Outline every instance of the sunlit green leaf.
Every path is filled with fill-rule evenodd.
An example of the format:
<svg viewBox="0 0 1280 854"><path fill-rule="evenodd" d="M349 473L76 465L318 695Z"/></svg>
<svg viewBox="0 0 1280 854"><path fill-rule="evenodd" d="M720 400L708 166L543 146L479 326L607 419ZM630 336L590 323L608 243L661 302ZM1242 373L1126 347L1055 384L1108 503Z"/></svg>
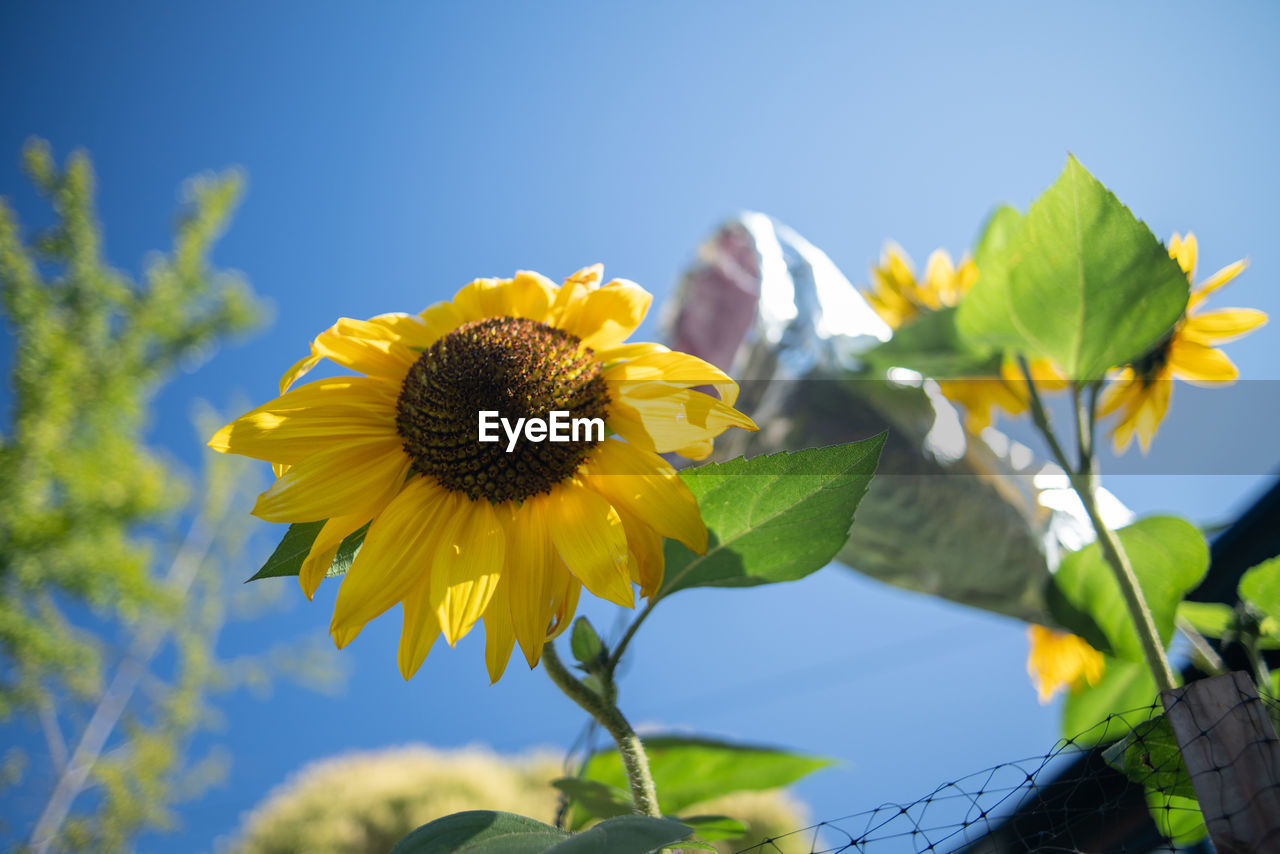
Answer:
<svg viewBox="0 0 1280 854"><path fill-rule="evenodd" d="M1157 686L1146 664L1110 658L1106 658L1104 676L1096 685L1084 688L1068 696L1063 706L1062 735L1082 746L1113 741L1128 733L1136 725L1162 711L1159 704ZM1110 715L1117 716L1108 721Z"/></svg>
<svg viewBox="0 0 1280 854"><path fill-rule="evenodd" d="M1222 638L1234 621L1234 609L1225 604L1216 602L1205 602L1183 601L1178 605L1177 616L1188 621L1200 634L1213 638Z"/></svg>
<svg viewBox="0 0 1280 854"><path fill-rule="evenodd" d="M1208 566L1208 549L1200 530L1184 520L1172 517L1149 517L1119 530L1117 534L1129 558L1163 643L1167 646L1173 634L1177 609L1185 594L1199 584ZM1132 661L1145 661L1142 648L1118 583L1098 544L1094 543L1066 557L1053 578L1054 587L1075 610L1055 609L1055 616L1065 626L1108 653ZM1081 624L1080 612L1091 618L1091 624ZM1102 638L1090 637L1100 631Z"/></svg>
<svg viewBox="0 0 1280 854"><path fill-rule="evenodd" d="M773 789L788 785L803 777L832 763L829 759L772 748L737 744L715 740L668 736L644 738L662 813L673 815L690 806L731 792ZM626 776L619 754L612 750L594 755L587 763L583 776L619 788L626 787Z"/></svg>
<svg viewBox="0 0 1280 854"><path fill-rule="evenodd" d="M249 581L275 577L298 576L302 565L325 522L321 521L291 524L279 544L260 570L251 577ZM361 547L369 526L366 524L343 540L326 574L327 578L339 576L347 571Z"/></svg>
<svg viewBox="0 0 1280 854"><path fill-rule="evenodd" d="M998 256L1020 231L1025 220L1021 212L1009 205L1002 205L995 209L989 216L982 227L974 255L975 262L978 268L979 276L983 275L984 267L995 264Z"/></svg>
<svg viewBox="0 0 1280 854"><path fill-rule="evenodd" d="M975 347L1005 348L1033 357L1049 357L1075 380L1100 380L1108 369L1129 362L1145 354L1166 335L1185 308L1189 286L1186 276L1152 232L1074 158L1070 157L1058 181L1031 205L1023 221L1003 237L1004 244L980 254L978 281L959 306L956 328Z"/></svg>
<svg viewBox="0 0 1280 854"><path fill-rule="evenodd" d="M698 815L694 816L681 816L677 819L692 828L696 836L704 840L737 839L745 837L750 832L744 823L734 818L722 815Z"/></svg>
<svg viewBox="0 0 1280 854"><path fill-rule="evenodd" d="M1001 359L1000 355L990 350L975 350L960 336L956 328L954 308L944 308L937 311L923 313L896 330L891 339L867 351L862 358L868 365L883 370L894 367L908 368L924 375L941 379L989 376L998 375Z"/></svg>
<svg viewBox="0 0 1280 854"><path fill-rule="evenodd" d="M1160 715L1138 725L1123 739L1105 750L1103 755L1106 762L1123 773L1132 781L1165 794L1195 799L1195 792L1178 743L1166 716Z"/></svg>
<svg viewBox="0 0 1280 854"><path fill-rule="evenodd" d="M846 541L855 510L875 472L885 433L864 440L847 444L706 465L681 472L681 477L697 498L711 536L706 554L698 555L672 539L667 541L665 578L659 596L683 589L702 586L739 587L794 580L809 575L829 563Z"/></svg>
<svg viewBox="0 0 1280 854"><path fill-rule="evenodd" d="M633 813L634 807L630 794L623 789L594 780L577 777L567 777L552 781L552 785L570 798L574 804L592 818L606 818Z"/></svg>
<svg viewBox="0 0 1280 854"><path fill-rule="evenodd" d="M1189 848L1207 836L1207 828L1196 799L1175 795L1171 795L1155 790L1146 791L1147 804L1154 822L1160 833L1181 849Z"/></svg>
<svg viewBox="0 0 1280 854"><path fill-rule="evenodd" d="M1249 569L1241 578L1238 589L1241 599L1250 604L1272 619L1280 620L1280 557L1275 557Z"/></svg>

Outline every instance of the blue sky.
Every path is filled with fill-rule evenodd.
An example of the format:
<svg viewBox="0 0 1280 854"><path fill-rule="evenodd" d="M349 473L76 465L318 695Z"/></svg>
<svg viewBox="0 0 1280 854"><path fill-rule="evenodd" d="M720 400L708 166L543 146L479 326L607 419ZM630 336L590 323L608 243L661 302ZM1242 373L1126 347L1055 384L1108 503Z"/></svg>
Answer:
<svg viewBox="0 0 1280 854"><path fill-rule="evenodd" d="M276 309L272 326L171 383L159 398L153 437L193 467L200 459L188 423L190 400L267 399L279 374L333 318L423 308L472 278L530 268L558 278L594 261L665 296L700 240L725 216L743 208L765 211L799 230L857 282L891 237L921 261L935 246L961 252L995 203L1026 204L1053 180L1070 150L1162 236L1191 228L1200 238L1202 275L1247 254L1251 268L1213 304L1255 306L1280 315L1276 142L1279 8L1266 4L887 4L821 3L163 4L82 5L24 2L0 11L0 187L30 223L44 216L15 166L23 139L40 134L61 154L82 145L95 157L110 260L135 271L145 251L167 243L177 185L190 174L237 164L249 172L249 193L215 259L244 273ZM893 590L833 567L801 583L751 591L687 593L664 604L644 631L622 691L635 721L791 746L839 757L843 763L799 788L820 820L916 796L974 769L1046 750L1056 732L1056 709L1039 707L1024 675L1021 625ZM397 676L393 651L398 622L381 620L341 657L353 670L344 696L327 699L282 685L268 701L242 696L227 704L225 727L212 741L229 746L235 762L226 786L183 808L179 835L147 838L144 850L202 850L301 762L347 749L423 740L443 747L483 741L503 750L570 743L582 718L538 673L513 672L492 689L483 675L480 637L435 652L411 684ZM1231 393L1228 414L1182 387L1175 392L1166 457L1129 461L1111 487L1137 511L1172 510L1202 521L1224 517L1264 487L1273 468L1271 382ZM1246 379L1277 380L1275 330L1267 329L1228 347ZM1244 463L1173 478L1177 460L1204 459L1206 430L1225 448L1258 448ZM279 616L280 636L326 626L332 590ZM264 637L229 635L228 651L260 647Z"/></svg>

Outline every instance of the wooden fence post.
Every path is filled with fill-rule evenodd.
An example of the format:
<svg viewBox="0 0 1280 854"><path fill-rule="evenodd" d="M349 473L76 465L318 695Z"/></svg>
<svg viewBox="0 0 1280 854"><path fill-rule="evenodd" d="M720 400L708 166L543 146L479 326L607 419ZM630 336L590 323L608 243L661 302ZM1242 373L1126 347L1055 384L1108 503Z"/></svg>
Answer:
<svg viewBox="0 0 1280 854"><path fill-rule="evenodd" d="M1168 719L1188 769L1210 836L1218 854L1280 854L1280 740L1250 677L1239 671L1193 682L1183 687L1163 692L1161 697Z"/></svg>

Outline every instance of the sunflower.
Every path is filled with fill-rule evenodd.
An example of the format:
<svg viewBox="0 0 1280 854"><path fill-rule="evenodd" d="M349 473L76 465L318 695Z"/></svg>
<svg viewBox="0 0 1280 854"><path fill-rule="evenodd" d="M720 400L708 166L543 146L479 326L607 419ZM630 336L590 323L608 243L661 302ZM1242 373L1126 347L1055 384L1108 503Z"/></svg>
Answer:
<svg viewBox="0 0 1280 854"><path fill-rule="evenodd" d="M1225 285L1244 270L1247 262L1240 260L1217 271L1192 291L1185 312L1167 336L1152 350L1118 372L1100 400L1099 417L1119 413L1112 432L1116 453L1125 452L1136 433L1143 453L1147 451L1169 406L1173 378L1208 386L1232 382L1238 375L1238 370L1228 357L1214 346L1236 339L1266 322L1266 314L1256 309L1234 308L1202 312L1197 311L1209 294ZM1176 232L1169 242L1169 253L1192 282L1197 259L1197 244L1194 234L1188 233L1185 239Z"/></svg>
<svg viewBox="0 0 1280 854"><path fill-rule="evenodd" d="M885 245L879 266L871 269L871 289L862 292L864 297L881 318L895 330L921 313L956 305L977 279L978 271L972 259L966 254L957 267L945 250L939 249L931 253L927 261L924 280L917 281L911 259L896 243L890 242Z"/></svg>
<svg viewBox="0 0 1280 854"><path fill-rule="evenodd" d="M1030 625L1028 631L1030 648L1027 663L1027 671L1037 691L1039 702L1046 705L1064 687L1076 693L1086 685L1096 685L1104 675L1105 663L1103 655L1081 638L1071 633L1057 631L1038 625Z"/></svg>
<svg viewBox="0 0 1280 854"><path fill-rule="evenodd" d="M383 314L365 321L343 318L313 341L310 354L284 373L279 396L220 429L209 443L213 449L270 461L278 478L258 499L253 514L273 522L325 521L300 569L299 583L312 598L344 538L369 524L362 547L341 582L329 631L339 649L352 641L368 622L399 603L404 611L398 665L406 680L418 670L438 635L453 645L483 618L487 669L496 683L517 642L531 668L538 663L544 643L570 624L583 585L594 595L629 608L634 603L633 582L649 597L662 583L662 537L673 538L702 553L708 536L695 498L660 454L674 452L694 459L709 455L713 438L731 426L755 430L754 422L734 409L738 386L722 372L700 359L650 343L623 343L647 313L652 297L635 283L616 279L602 286L600 265L573 274L560 288L537 273L519 272L511 279L479 279L419 314ZM358 374L291 386L324 358ZM483 441L485 413L502 420L496 441ZM566 416L560 442L554 439L557 413ZM719 399L692 388L714 386Z"/></svg>
<svg viewBox="0 0 1280 854"><path fill-rule="evenodd" d="M957 267L946 250L938 249L929 255L923 280L917 281L911 259L896 243L888 242L884 248L879 266L871 270L872 288L863 292L864 297L882 319L895 330L922 314L957 305L977 280L979 272L974 260L965 254ZM1026 410L1029 404L1024 381L1015 361L1007 360L1002 364L999 376L955 379L939 382L945 397L966 409L966 427L977 434L992 424L997 407L1012 415ZM1037 386L1045 390L1057 390L1065 387L1067 381L1049 360L1036 360L1029 365Z"/></svg>
<svg viewBox="0 0 1280 854"><path fill-rule="evenodd" d="M966 428L973 433L979 433L994 422L996 407L1011 415L1017 415L1027 410L1030 404L1025 378L1015 360L1006 358L1001 365L1000 375L995 377L980 377L939 381L940 390L952 402L966 409ZM1039 391L1056 391L1066 387L1067 380L1050 359L1036 359L1028 364L1031 376Z"/></svg>

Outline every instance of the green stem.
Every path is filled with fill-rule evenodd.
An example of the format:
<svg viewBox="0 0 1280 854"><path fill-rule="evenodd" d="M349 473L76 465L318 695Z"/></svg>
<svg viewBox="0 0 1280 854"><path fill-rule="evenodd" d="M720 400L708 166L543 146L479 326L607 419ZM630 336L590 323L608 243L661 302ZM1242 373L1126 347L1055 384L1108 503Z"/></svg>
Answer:
<svg viewBox="0 0 1280 854"><path fill-rule="evenodd" d="M1176 626L1190 642L1194 652L1199 658L1202 669L1213 675L1219 675L1228 672L1225 663L1205 637L1186 619L1179 616L1176 620Z"/></svg>
<svg viewBox="0 0 1280 854"><path fill-rule="evenodd" d="M655 594L628 627L620 639L609 657L605 668L610 681L625 651L639 628L651 613L658 601L658 594Z"/></svg>
<svg viewBox="0 0 1280 854"><path fill-rule="evenodd" d="M1095 389L1090 389L1088 412L1078 383L1072 383L1080 458L1077 466L1073 467L1052 429L1025 359L1019 356L1019 362L1028 390L1028 397L1034 422L1046 440L1059 465L1069 473L1072 486L1079 496L1095 530L1100 549L1116 578L1151 672L1160 690L1169 690L1176 687L1176 681L1168 661L1151 613L1129 559L1120 540L1102 519L1097 502L1094 469L1093 442Z"/></svg>
<svg viewBox="0 0 1280 854"><path fill-rule="evenodd" d="M656 792L645 751L640 739L614 702L594 692L569 672L559 657L553 643L549 642L543 648L542 662L550 678L565 694L587 712L609 733L616 743L626 771L636 813L653 817L661 817Z"/></svg>

